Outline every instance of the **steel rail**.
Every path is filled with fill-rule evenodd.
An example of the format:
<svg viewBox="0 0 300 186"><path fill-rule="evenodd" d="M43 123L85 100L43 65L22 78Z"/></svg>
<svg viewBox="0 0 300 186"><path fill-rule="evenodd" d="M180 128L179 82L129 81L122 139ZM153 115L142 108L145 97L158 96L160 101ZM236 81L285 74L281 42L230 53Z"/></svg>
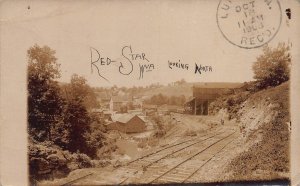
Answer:
<svg viewBox="0 0 300 186"><path fill-rule="evenodd" d="M210 158L207 160L198 168L191 174L185 179L180 183L184 183L194 175L204 166L209 162L218 154L226 147L236 139L233 139L227 143L217 152Z"/></svg>
<svg viewBox="0 0 300 186"><path fill-rule="evenodd" d="M167 154L152 162L151 162L145 166L142 167L145 168L146 168L150 166L167 157L173 154L183 150L194 145L198 144L214 137L225 133L226 132L221 132L207 138L199 140L198 141L188 145L184 147L171 152ZM118 185L122 184L130 178L128 177L126 178L117 184ZM135 174L139 171L135 171L134 174ZM210 135L208 134L206 135L205 136ZM204 136L200 136L203 137L204 137ZM221 138L224 139L226 138Z"/></svg>
<svg viewBox="0 0 300 186"><path fill-rule="evenodd" d="M150 184L156 181L165 175L181 165L188 161L194 157L205 151L214 145L227 138L234 134L236 131L234 132L219 140L218 140L207 147L194 154L188 158L178 164L162 174L149 182L147 183Z"/></svg>
<svg viewBox="0 0 300 186"><path fill-rule="evenodd" d="M126 166L127 166L139 160L144 159L144 158L152 155L167 149L177 146L182 144L187 143L191 141L197 140L199 138L207 136L211 134L213 133L211 133L209 134L207 134L192 138L193 139L186 140L182 142L177 143L166 146L168 147L163 147L163 148L156 150L158 151L152 152L150 153L140 157L127 163ZM222 129L217 130L219 131L214 131L217 132L218 132Z"/></svg>
<svg viewBox="0 0 300 186"><path fill-rule="evenodd" d="M67 182L59 186L68 186L76 182L77 181L87 177L93 175L93 173L90 173L86 175L75 179Z"/></svg>

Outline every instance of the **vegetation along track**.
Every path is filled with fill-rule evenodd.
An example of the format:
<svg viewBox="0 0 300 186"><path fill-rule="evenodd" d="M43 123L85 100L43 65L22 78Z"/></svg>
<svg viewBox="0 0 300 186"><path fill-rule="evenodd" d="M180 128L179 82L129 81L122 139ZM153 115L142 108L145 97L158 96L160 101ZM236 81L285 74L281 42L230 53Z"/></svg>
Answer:
<svg viewBox="0 0 300 186"><path fill-rule="evenodd" d="M201 136L194 137L187 140L184 140L180 142L171 144L167 146L145 155L138 158L128 163L126 166L117 168L117 169L124 168L127 170L132 170L134 175L140 171L144 171L148 168L166 158L175 154L186 150L195 146L196 145L200 145L204 142L226 133L223 128L218 130ZM234 132L220 139L207 147L196 153L191 156L189 156L182 161L174 167L170 168L169 170L165 171L160 175L153 174L152 176L157 176L150 181L145 183L154 183L166 175L173 170L178 169L178 167L182 165L206 150L217 143L231 136ZM94 174L90 173L90 174L85 175L68 182L62 185L71 185L81 180L85 179ZM128 177L119 183L119 185L127 182L130 177ZM191 175L198 171L197 170L189 174ZM209 159L207 162L211 160Z"/></svg>

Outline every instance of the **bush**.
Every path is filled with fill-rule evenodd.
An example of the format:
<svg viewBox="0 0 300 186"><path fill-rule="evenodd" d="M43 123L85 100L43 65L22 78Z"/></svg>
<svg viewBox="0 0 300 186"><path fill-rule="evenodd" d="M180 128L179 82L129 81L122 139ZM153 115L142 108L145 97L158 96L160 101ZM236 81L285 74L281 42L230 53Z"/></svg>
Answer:
<svg viewBox="0 0 300 186"><path fill-rule="evenodd" d="M234 104L234 99L231 97L227 100L227 104L229 107L234 106L235 102Z"/></svg>
<svg viewBox="0 0 300 186"><path fill-rule="evenodd" d="M291 59L289 51L291 49L283 43L279 43L277 47L273 49L267 46L266 45L263 49L263 54L258 57L256 62L253 65L254 77L257 81L257 87L261 88L265 88L269 86L275 86L279 85L284 82L289 80L290 72L290 65Z"/></svg>
<svg viewBox="0 0 300 186"><path fill-rule="evenodd" d="M105 139L104 134L99 130L94 130L90 132L92 133L87 133L85 137L86 141L86 148L85 153L91 157L93 158L97 158L97 150L103 146L103 142Z"/></svg>
<svg viewBox="0 0 300 186"><path fill-rule="evenodd" d="M31 181L43 179L49 179L54 177L59 178L66 176L71 170L68 165L70 159L67 158L71 156L71 155L68 151L64 151L60 148L56 146L54 146L52 142L48 141L44 141L43 143L37 142L33 138L29 139L29 169L30 179Z"/></svg>
<svg viewBox="0 0 300 186"><path fill-rule="evenodd" d="M85 154L81 153L74 153L73 156L74 159L79 168L87 168L92 167L93 164L90 158L90 157Z"/></svg>
<svg viewBox="0 0 300 186"><path fill-rule="evenodd" d="M243 91L245 92L241 92L231 95L225 95L216 99L216 100L209 105L209 109L211 113L216 114L222 109L223 109L227 110L229 118L230 119L237 118L238 120L239 116L237 114L240 109L242 105L248 98L251 94L250 91Z"/></svg>

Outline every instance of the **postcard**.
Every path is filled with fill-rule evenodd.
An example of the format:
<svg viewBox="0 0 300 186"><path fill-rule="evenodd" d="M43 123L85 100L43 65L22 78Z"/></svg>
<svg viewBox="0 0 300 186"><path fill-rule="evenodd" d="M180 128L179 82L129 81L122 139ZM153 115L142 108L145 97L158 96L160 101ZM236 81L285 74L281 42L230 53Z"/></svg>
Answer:
<svg viewBox="0 0 300 186"><path fill-rule="evenodd" d="M294 0L138 0L38 1L31 0L9 1L2 0L0 4L0 22L1 100L0 181L2 185L171 185L199 184L210 185L300 185L299 133L300 81L299 68L300 50L300 1Z"/></svg>

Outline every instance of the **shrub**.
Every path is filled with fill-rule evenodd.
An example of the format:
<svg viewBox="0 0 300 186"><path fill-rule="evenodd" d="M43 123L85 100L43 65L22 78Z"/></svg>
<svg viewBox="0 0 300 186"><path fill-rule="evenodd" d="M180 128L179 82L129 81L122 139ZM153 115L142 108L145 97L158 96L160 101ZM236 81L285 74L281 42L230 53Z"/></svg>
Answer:
<svg viewBox="0 0 300 186"><path fill-rule="evenodd" d="M234 105L235 103L234 104L234 100L231 96L227 101L227 105L230 107Z"/></svg>
<svg viewBox="0 0 300 186"><path fill-rule="evenodd" d="M81 153L74 153L73 156L74 159L77 164L78 164L79 168L87 168L92 167L93 164L90 158L90 157L85 154Z"/></svg>

